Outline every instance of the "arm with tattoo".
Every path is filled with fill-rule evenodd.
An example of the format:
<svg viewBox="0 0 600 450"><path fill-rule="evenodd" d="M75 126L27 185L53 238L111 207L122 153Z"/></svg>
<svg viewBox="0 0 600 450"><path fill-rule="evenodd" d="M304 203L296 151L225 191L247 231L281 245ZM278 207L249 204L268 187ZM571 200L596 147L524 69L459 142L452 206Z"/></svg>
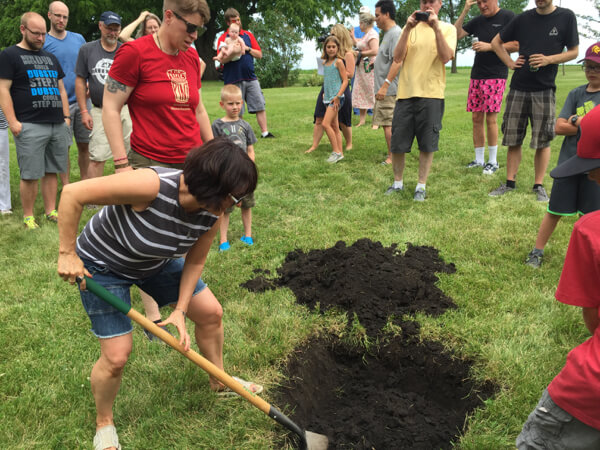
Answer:
<svg viewBox="0 0 600 450"><path fill-rule="evenodd" d="M103 97L102 119L106 135L113 154L117 171L129 170L127 156L123 134L123 129L121 119L121 111L132 92L134 88L126 85L108 76L106 80Z"/></svg>

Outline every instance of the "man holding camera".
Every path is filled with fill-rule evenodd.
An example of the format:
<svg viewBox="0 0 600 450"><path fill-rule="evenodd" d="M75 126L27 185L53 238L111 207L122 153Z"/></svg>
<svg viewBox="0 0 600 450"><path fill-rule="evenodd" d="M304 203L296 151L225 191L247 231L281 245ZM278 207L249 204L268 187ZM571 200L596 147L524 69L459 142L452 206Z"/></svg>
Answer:
<svg viewBox="0 0 600 450"><path fill-rule="evenodd" d="M394 51L394 62L403 64L399 79L392 126L391 146L394 183L388 189L386 193L400 192L404 189L403 176L405 165L405 154L410 152L415 136L420 150L418 180L413 199L420 202L424 201L426 196L426 183L433 160L433 153L438 150L439 137L444 109L444 94L446 82L445 64L453 59L457 41L456 28L451 24L439 21L438 14L442 5L442 0L420 0L420 11L415 11L408 19Z"/></svg>
<svg viewBox="0 0 600 450"><path fill-rule="evenodd" d="M559 64L577 58L579 42L576 19L571 10L552 5L552 0L536 0L536 8L523 12L502 29L492 40L492 48L505 65L514 72L512 77L502 124L503 140L502 145L508 147L506 168L507 172L506 181L488 195L498 197L516 189L516 177L522 154L522 146L529 122L531 122L531 136L530 147L535 150L534 164L535 176L533 190L539 202L548 202L549 198L542 184L550 157L550 144L554 137L556 76ZM519 41L519 58L513 61L503 44L510 41Z"/></svg>

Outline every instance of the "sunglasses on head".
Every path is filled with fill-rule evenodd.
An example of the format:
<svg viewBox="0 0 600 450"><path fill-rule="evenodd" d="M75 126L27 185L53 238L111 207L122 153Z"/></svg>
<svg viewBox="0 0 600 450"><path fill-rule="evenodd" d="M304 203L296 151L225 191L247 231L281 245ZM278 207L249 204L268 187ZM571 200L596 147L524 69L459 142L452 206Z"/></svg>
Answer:
<svg viewBox="0 0 600 450"><path fill-rule="evenodd" d="M178 19L183 22L186 26L186 31L188 34L192 34L197 31L198 37L202 36L205 32L206 31L206 27L201 25L197 25L190 22L189 22L176 12L172 11L173 15Z"/></svg>

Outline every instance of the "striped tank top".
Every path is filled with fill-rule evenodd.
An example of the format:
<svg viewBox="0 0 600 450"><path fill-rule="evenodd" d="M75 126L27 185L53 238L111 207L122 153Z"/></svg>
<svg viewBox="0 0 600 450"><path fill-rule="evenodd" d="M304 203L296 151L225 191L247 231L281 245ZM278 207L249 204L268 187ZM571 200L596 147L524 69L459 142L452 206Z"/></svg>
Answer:
<svg viewBox="0 0 600 450"><path fill-rule="evenodd" d="M157 197L146 210L140 212L134 211L130 205L107 205L94 215L77 239L77 254L82 258L92 261L95 265L106 268L117 275L130 279L142 279L156 274L171 260L185 255L201 236L213 226L218 217L204 209L189 215L179 203L179 191L181 170L157 167L152 167L160 177L160 187Z"/></svg>

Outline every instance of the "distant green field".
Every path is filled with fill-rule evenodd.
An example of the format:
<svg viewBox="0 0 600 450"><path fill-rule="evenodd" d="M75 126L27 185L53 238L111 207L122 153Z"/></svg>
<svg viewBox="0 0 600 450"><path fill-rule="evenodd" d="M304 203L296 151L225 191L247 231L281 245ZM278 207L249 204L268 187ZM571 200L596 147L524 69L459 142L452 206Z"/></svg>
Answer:
<svg viewBox="0 0 600 450"><path fill-rule="evenodd" d="M456 264L457 273L440 275L439 286L459 307L437 318L418 315L424 337L440 341L458 356L474 360L473 378L494 381L502 390L468 420L459 448L476 450L514 448L514 440L544 388L563 365L568 351L588 337L578 309L560 304L553 298L574 219L563 219L549 242L543 268L536 271L522 264L532 246L545 209L530 192L533 181L533 151L524 147L517 191L497 200L486 195L504 180L506 148L499 149L500 171L492 177L464 168L473 156L470 114L465 112L469 67L447 76L446 107L440 146L428 182L428 198L422 205L412 202L418 164L418 151L408 155L405 176L406 194L385 197L383 193L392 180L391 168L379 165L387 151L382 132L366 127L354 128L354 147L342 162L332 166L324 162L331 149L326 138L312 155L303 154L311 142L314 103L320 87L302 87L313 72L303 70L298 87L265 90L269 129L278 137L255 144L260 177L253 225L255 245L247 249L237 242L242 231L240 214L232 214L230 232L233 250L220 255L214 243L203 277L224 305L226 334L225 353L226 370L266 385L266 399L281 380L280 370L288 354L310 335L326 328L340 328L340 317L314 315L296 304L290 290L279 290L256 294L238 286L253 276L256 268L276 270L290 250L332 247L339 239L351 243L362 237L406 248L406 242L437 247L445 261ZM95 410L88 376L99 352L76 289L56 276L58 240L56 226L42 222L39 232L24 232L19 197L19 174L12 146L11 173L14 215L0 218L3 239L0 248L0 419L0 448L54 449L90 448L94 432ZM115 408L115 419L123 448L173 448L256 449L275 448L273 441L283 431L266 416L240 400L219 401L209 392L206 374L169 348L148 342L139 327L134 328L134 349ZM580 67L567 66L557 77L557 110L569 91L586 81ZM222 115L218 103L221 82L205 82L201 96L212 120ZM551 167L555 166L562 138L553 141ZM78 180L76 150L71 151L72 179ZM40 219L44 210L38 199L36 214ZM85 210L82 227L93 212ZM136 296L133 307L141 311L141 304ZM246 117L258 133L254 117ZM544 185L552 187L548 175Z"/></svg>

